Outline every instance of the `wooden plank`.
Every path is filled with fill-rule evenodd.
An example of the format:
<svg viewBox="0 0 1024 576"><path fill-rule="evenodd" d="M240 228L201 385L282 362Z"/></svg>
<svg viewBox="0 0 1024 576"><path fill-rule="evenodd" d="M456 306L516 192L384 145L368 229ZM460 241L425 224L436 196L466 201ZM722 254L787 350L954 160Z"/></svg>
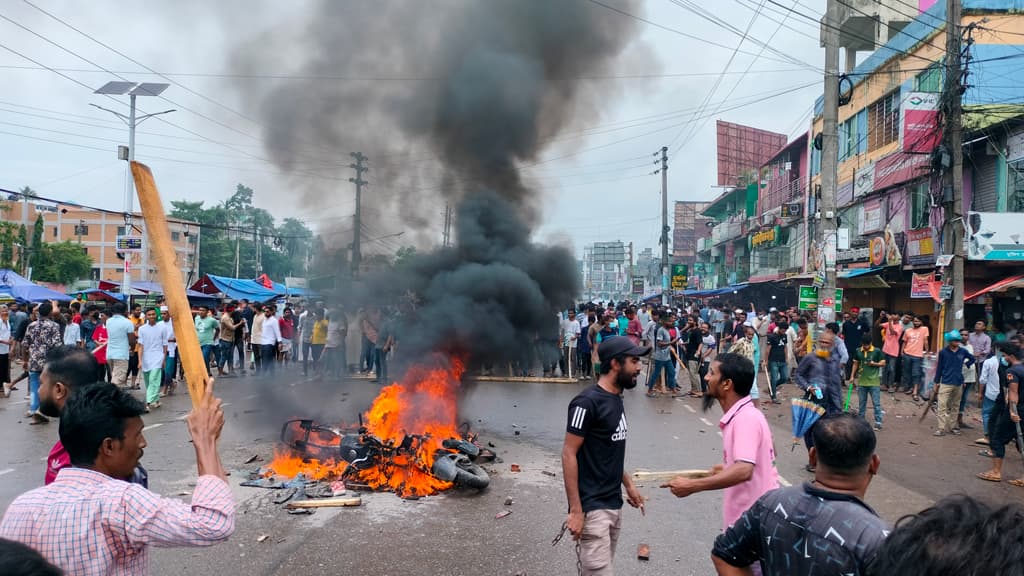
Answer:
<svg viewBox="0 0 1024 576"><path fill-rule="evenodd" d="M183 276L179 267L166 216L154 178L148 166L133 160L131 167L140 207L146 226L146 231L150 244L148 248L153 255L173 324L178 350L193 406L197 406L205 397L206 379L208 375L199 344L194 322L186 295Z"/></svg>
<svg viewBox="0 0 1024 576"><path fill-rule="evenodd" d="M341 496L331 498L304 500L289 502L285 507L291 509L316 508L329 507L352 507L361 505L361 497L357 496Z"/></svg>
<svg viewBox="0 0 1024 576"><path fill-rule="evenodd" d="M640 470L636 471L632 474L633 480L644 482L667 482L678 476L681 476L692 479L706 478L712 475L711 470L693 469L688 470L664 471L652 471Z"/></svg>

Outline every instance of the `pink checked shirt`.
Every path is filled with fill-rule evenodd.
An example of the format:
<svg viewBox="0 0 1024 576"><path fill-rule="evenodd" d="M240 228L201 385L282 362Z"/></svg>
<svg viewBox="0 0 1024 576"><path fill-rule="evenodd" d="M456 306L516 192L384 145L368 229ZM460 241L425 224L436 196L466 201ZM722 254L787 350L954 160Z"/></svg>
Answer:
<svg viewBox="0 0 1024 576"><path fill-rule="evenodd" d="M779 487L772 436L769 426L763 413L754 405L749 397L745 397L732 406L719 422L723 435L723 461L725 468L738 461L752 463L754 467L752 477L747 481L725 489L723 497L723 531L735 523L745 511L749 508L764 494Z"/></svg>
<svg viewBox="0 0 1024 576"><path fill-rule="evenodd" d="M226 540L234 531L234 502L228 484L213 475L200 476L193 493L191 505L176 499L164 498L137 485L113 479L101 473L81 468L63 468L52 484L32 490L18 497L8 508L0 524L0 537L20 542L38 551L48 560L70 574L77 576L133 576L149 574L148 546L208 546Z"/></svg>

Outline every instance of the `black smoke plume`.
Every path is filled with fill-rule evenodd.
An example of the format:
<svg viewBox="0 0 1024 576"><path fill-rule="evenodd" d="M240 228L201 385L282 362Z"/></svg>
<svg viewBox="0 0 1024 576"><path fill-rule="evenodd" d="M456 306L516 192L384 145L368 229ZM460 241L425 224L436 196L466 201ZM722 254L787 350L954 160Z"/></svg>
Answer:
<svg viewBox="0 0 1024 576"><path fill-rule="evenodd" d="M437 349L467 354L476 364L521 360L537 340L552 348L557 340L556 311L570 304L580 288L575 261L568 248L541 246L531 241L541 198L523 171L568 127L597 119L615 86L593 79L611 74L636 33L634 21L582 0L497 0L359 1L323 0L307 20L269 30L233 54L234 65L244 73L291 67L305 81L287 80L258 96L244 90L243 97L265 127L265 148L276 166L294 175L305 202L321 213L351 214L348 153L357 150L370 156L364 214L369 231L394 232L397 225L416 243L436 238L445 200L456 205L454 247L423 252L414 261L390 271L369 275L343 294L349 310L368 305L408 304L400 322L401 356L408 358ZM638 0L618 0L617 6L636 13ZM311 174L333 176L334 180L310 178Z"/></svg>

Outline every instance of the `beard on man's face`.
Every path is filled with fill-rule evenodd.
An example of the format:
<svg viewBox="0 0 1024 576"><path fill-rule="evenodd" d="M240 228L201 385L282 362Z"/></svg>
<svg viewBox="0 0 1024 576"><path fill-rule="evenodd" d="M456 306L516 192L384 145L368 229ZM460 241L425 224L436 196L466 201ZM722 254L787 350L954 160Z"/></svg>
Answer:
<svg viewBox="0 0 1024 576"><path fill-rule="evenodd" d="M713 406L715 405L717 398L711 391L709 386L709 390L703 394L702 401L702 411L706 413L710 411Z"/></svg>
<svg viewBox="0 0 1024 576"><path fill-rule="evenodd" d="M39 412L45 416L55 418L60 417L60 409L52 399L44 399L40 397L39 402Z"/></svg>
<svg viewBox="0 0 1024 576"><path fill-rule="evenodd" d="M616 385L623 390L629 390L635 388L637 385L637 376L622 369L618 374L616 378Z"/></svg>

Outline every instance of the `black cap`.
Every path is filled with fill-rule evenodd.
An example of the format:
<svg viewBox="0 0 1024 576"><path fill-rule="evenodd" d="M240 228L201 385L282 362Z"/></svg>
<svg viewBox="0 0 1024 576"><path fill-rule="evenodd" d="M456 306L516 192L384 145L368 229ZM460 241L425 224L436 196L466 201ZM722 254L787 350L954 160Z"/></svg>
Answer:
<svg viewBox="0 0 1024 576"><path fill-rule="evenodd" d="M602 341L598 347L598 355L602 364L608 362L613 358L637 356L646 356L652 348L643 346L635 345L628 337L620 336L612 336Z"/></svg>

